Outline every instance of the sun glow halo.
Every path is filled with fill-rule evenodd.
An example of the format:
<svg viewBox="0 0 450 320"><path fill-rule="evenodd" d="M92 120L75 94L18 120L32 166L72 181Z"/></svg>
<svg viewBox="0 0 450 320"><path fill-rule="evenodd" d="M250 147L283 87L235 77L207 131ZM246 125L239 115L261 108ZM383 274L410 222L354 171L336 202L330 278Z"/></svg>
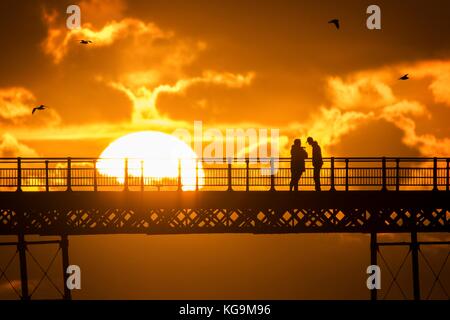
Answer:
<svg viewBox="0 0 450 320"><path fill-rule="evenodd" d="M196 161L197 155L186 143L171 135L155 131L143 131L126 135L115 140L103 151L97 164L97 168L100 174L116 178L119 183L124 183L125 159L128 159L128 177L139 177L143 174L144 178L153 178L161 180L164 178L170 178L177 179L179 172L179 161L181 165L181 174L182 190L195 190L196 178ZM204 177L204 173L200 162L198 165L198 172L199 188L203 185Z"/></svg>

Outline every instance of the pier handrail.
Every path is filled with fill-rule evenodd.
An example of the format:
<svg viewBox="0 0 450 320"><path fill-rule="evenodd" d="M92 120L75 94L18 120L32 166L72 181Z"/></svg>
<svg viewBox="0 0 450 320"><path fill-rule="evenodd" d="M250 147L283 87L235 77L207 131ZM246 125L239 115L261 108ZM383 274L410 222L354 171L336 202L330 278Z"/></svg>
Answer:
<svg viewBox="0 0 450 320"><path fill-rule="evenodd" d="M61 191L65 190L82 191L121 190L136 191L192 190L237 191L283 191L289 189L290 175L290 158L248 158L243 157L217 158L144 159L138 158L51 157L47 158L20 157L18 158L0 158L0 191ZM321 172L321 184L324 190L338 191L367 190L397 191L406 190L420 190L449 191L450 169L450 158L438 157L324 157ZM313 190L314 185L312 160L307 158L305 171L300 180L300 190ZM163 167L161 173L154 163Z"/></svg>

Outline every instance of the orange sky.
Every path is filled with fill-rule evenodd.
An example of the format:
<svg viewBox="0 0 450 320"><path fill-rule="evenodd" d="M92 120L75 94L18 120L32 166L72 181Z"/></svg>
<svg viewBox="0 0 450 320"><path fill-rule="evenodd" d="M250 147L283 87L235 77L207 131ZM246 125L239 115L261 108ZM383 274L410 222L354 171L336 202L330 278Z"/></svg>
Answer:
<svg viewBox="0 0 450 320"><path fill-rule="evenodd" d="M325 155L346 156L450 156L450 44L447 40L450 29L450 2L446 0L418 1L375 1L382 8L382 31L368 31L365 25L367 1L314 1L118 0L83 0L78 2L82 11L82 30L70 31L65 27L66 7L75 1L27 1L1 0L0 5L0 36L3 40L0 54L0 157L23 156L98 156L111 141L127 133L143 130L159 130L169 134L178 128L192 129L194 120L203 121L205 127L230 128L279 128L283 156L293 138L312 136L322 145ZM83 298L367 298L364 269L369 257L368 238L364 236L314 235L264 236L242 235L215 235L204 241L205 236L163 237L80 237L71 239L72 261L86 270L86 290L75 294ZM342 30L336 30L326 22L335 17L341 18ZM31 116L31 108L41 103L51 107ZM144 278L123 277L123 270L135 275L149 269ZM82 38L93 39L93 45L83 46L76 41ZM412 80L401 82L396 79L408 72ZM203 270L187 276L185 270ZM357 281L344 275L358 274ZM144 257L139 255L143 250L149 254Z"/></svg>

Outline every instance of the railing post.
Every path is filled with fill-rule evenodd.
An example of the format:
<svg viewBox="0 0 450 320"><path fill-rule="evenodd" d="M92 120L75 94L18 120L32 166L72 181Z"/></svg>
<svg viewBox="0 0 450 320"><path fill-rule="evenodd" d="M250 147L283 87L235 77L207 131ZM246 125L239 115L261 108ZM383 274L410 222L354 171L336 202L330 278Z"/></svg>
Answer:
<svg viewBox="0 0 450 320"><path fill-rule="evenodd" d="M49 160L45 160L45 187L47 193L49 190Z"/></svg>
<svg viewBox="0 0 450 320"><path fill-rule="evenodd" d="M448 158L447 157L446 164L446 191L450 191L450 159Z"/></svg>
<svg viewBox="0 0 450 320"><path fill-rule="evenodd" d="M375 232L371 232L370 237L370 260L371 265L378 265L377 260L378 250L377 237L377 233ZM370 291L371 293L371 300L376 302L377 298L377 291L379 291L375 288Z"/></svg>
<svg viewBox="0 0 450 320"><path fill-rule="evenodd" d="M179 157L178 162L178 176L177 180L178 178L177 185L178 186L177 189L178 191L182 191L182 173L181 160Z"/></svg>
<svg viewBox="0 0 450 320"><path fill-rule="evenodd" d="M69 277L68 273L67 275L67 270L69 266L69 242L68 237L65 233L64 235L61 235L60 245L62 256L62 262L64 289L63 299L66 300L71 300L71 291L67 286L67 281Z"/></svg>
<svg viewBox="0 0 450 320"><path fill-rule="evenodd" d="M249 191L249 162L250 162L248 157L246 160L246 191Z"/></svg>
<svg viewBox="0 0 450 320"><path fill-rule="evenodd" d="M94 182L94 191L97 191L98 190L97 173L97 160L94 160L93 162L94 174L94 178L93 176Z"/></svg>
<svg viewBox="0 0 450 320"><path fill-rule="evenodd" d="M29 290L28 285L28 280L27 263L26 254L27 248L25 238L25 236L21 231L18 235L17 249L19 254L20 275L21 281L21 299L24 300L30 300Z"/></svg>
<svg viewBox="0 0 450 320"><path fill-rule="evenodd" d="M144 179L144 160L141 160L140 162L141 178L141 191L144 191L144 184L145 186Z"/></svg>
<svg viewBox="0 0 450 320"><path fill-rule="evenodd" d="M67 191L72 191L72 178L71 173L72 175L71 168L71 157L68 157L67 160Z"/></svg>
<svg viewBox="0 0 450 320"><path fill-rule="evenodd" d="M17 159L17 190L15 191L22 191L22 160L19 156Z"/></svg>
<svg viewBox="0 0 450 320"><path fill-rule="evenodd" d="M335 158L333 157L331 157L330 170L330 191L335 191Z"/></svg>
<svg viewBox="0 0 450 320"><path fill-rule="evenodd" d="M419 300L421 299L419 270L419 259L418 255L419 251L419 244L417 240L417 233L418 232L415 231L411 232L411 245L412 261L412 265L413 287L413 294L414 300Z"/></svg>
<svg viewBox="0 0 450 320"><path fill-rule="evenodd" d="M433 162L433 191L438 191L438 161L436 157L434 157Z"/></svg>
<svg viewBox="0 0 450 320"><path fill-rule="evenodd" d="M382 160L382 191L387 191L387 178L386 157L383 157Z"/></svg>
<svg viewBox="0 0 450 320"><path fill-rule="evenodd" d="M270 170L271 186L270 191L275 191L275 173L274 160L272 157L270 160Z"/></svg>
<svg viewBox="0 0 450 320"><path fill-rule="evenodd" d="M227 191L232 191L232 158L228 158L227 165L227 173L228 187Z"/></svg>
<svg viewBox="0 0 450 320"><path fill-rule="evenodd" d="M349 159L347 159L349 158L345 159L345 191L349 191Z"/></svg>
<svg viewBox="0 0 450 320"><path fill-rule="evenodd" d="M128 174L128 158L125 158L124 161L124 191L129 191L129 187Z"/></svg>
<svg viewBox="0 0 450 320"><path fill-rule="evenodd" d="M400 189L400 160L398 157L396 160L396 191L399 191Z"/></svg>
<svg viewBox="0 0 450 320"><path fill-rule="evenodd" d="M196 158L196 165L195 172L196 170L196 175L195 190L198 191L199 191L199 162L198 164L199 160L200 159Z"/></svg>

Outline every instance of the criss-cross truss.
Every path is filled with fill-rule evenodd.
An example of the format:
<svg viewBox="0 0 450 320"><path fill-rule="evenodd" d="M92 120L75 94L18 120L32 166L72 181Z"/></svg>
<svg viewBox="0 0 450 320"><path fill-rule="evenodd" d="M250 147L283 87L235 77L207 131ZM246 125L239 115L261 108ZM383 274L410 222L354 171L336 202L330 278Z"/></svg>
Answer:
<svg viewBox="0 0 450 320"><path fill-rule="evenodd" d="M165 234L188 233L318 233L340 232L344 233L401 232L448 232L450 228L450 207L447 192L374 192L370 191L340 192L305 192L301 193L279 192L145 192L141 193L129 192L116 192L88 193L84 192L38 193L14 193L0 194L0 200L3 205L0 209L0 234L19 234L61 235L120 233Z"/></svg>

